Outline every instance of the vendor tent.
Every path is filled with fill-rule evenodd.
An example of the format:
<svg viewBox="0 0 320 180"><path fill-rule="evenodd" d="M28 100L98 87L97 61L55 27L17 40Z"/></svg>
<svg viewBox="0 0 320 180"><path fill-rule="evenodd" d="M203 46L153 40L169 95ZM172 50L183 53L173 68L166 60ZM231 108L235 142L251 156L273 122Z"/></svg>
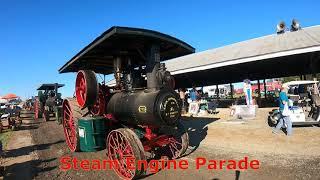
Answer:
<svg viewBox="0 0 320 180"><path fill-rule="evenodd" d="M18 96L14 94L10 93L2 97L4 99L14 99L18 98Z"/></svg>

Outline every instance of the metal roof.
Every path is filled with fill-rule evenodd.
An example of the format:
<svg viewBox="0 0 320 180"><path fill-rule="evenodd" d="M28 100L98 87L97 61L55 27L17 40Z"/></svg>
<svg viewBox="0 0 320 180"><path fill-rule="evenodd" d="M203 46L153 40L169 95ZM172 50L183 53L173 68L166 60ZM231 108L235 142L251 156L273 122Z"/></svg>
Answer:
<svg viewBox="0 0 320 180"><path fill-rule="evenodd" d="M257 38L233 44L188 55L165 61L167 68L175 77L177 87L205 86L208 85L238 82L248 78L252 80L272 78L283 77L287 76L308 74L320 72L320 25L309 27L293 32L286 32L283 34L275 34ZM113 84L116 83L112 80L106 84Z"/></svg>
<svg viewBox="0 0 320 180"><path fill-rule="evenodd" d="M192 85L202 85L221 84L235 82L239 82L247 78L254 80L261 79L281 77L295 75L320 72L319 66L320 48L320 26L315 26L304 28L298 31L292 32L286 32L283 34L275 34L249 40L222 47L208 50L188 55L165 61L168 70L175 76L178 87L189 87Z"/></svg>
<svg viewBox="0 0 320 180"><path fill-rule="evenodd" d="M72 72L76 72L79 70L94 70L96 73L107 74L113 73L113 60L117 57L123 57L130 58L135 65L145 65L145 61L147 56L149 46L155 43L160 46L160 55L161 61L192 53L196 50L188 44L178 39L168 35L155 31L144 29L114 26L106 31L78 53L59 69L59 73Z"/></svg>
<svg viewBox="0 0 320 180"><path fill-rule="evenodd" d="M51 83L53 84L42 84L36 89L39 90L54 90L56 85L55 83ZM60 88L64 86L64 84L57 84L57 85L59 89Z"/></svg>

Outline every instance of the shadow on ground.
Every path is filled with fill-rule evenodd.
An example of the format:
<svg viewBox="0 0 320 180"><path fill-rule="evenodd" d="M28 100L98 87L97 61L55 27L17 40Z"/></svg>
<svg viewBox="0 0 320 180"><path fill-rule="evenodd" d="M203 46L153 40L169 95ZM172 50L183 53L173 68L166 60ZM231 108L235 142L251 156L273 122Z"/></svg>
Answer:
<svg viewBox="0 0 320 180"><path fill-rule="evenodd" d="M61 140L53 143L42 144L29 146L23 147L16 149L9 150L5 151L3 157L7 158L12 157L16 157L25 155L29 155L30 153L34 151L39 150L49 149L51 145L57 144L65 141Z"/></svg>
<svg viewBox="0 0 320 180"><path fill-rule="evenodd" d="M207 125L216 121L220 119L219 118L215 118L195 117L182 117L183 121L182 122L184 126L188 133L189 137L189 147L187 153L184 155L187 156L194 152L199 146L202 140L203 141L207 135L208 128Z"/></svg>
<svg viewBox="0 0 320 180"><path fill-rule="evenodd" d="M20 163L18 163L12 164L12 165L5 168L6 173L4 177L4 179L23 179L30 180L34 178L37 174L37 173L42 172L50 171L58 167L56 166L42 168L40 167L41 163L48 163L52 161L56 160L56 158L51 158L53 159L41 160L33 160ZM32 171L29 170L32 169Z"/></svg>
<svg viewBox="0 0 320 180"><path fill-rule="evenodd" d="M237 170L235 172L235 180L239 180L240 178L240 172L241 171ZM214 178L211 180L221 180L218 178Z"/></svg>
<svg viewBox="0 0 320 180"><path fill-rule="evenodd" d="M28 126L21 126L16 130L28 130L35 129L39 128L38 125L30 125Z"/></svg>
<svg viewBox="0 0 320 180"><path fill-rule="evenodd" d="M41 122L37 121L35 121L32 119L30 119L22 118L22 125L20 126L19 127L17 130L30 130L39 128L39 126Z"/></svg>

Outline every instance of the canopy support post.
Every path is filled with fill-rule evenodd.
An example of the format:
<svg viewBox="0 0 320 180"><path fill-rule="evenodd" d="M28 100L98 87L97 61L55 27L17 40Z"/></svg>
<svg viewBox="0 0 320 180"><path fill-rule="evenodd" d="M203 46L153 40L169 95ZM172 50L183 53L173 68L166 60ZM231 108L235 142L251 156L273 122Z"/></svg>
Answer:
<svg viewBox="0 0 320 180"><path fill-rule="evenodd" d="M267 91L266 84L266 80L265 79L263 80L264 86L264 94L266 100L267 98Z"/></svg>
<svg viewBox="0 0 320 180"><path fill-rule="evenodd" d="M230 87L231 95L231 99L233 99L234 90L233 87L232 83L230 83Z"/></svg>
<svg viewBox="0 0 320 180"><path fill-rule="evenodd" d="M216 92L215 90L217 98L219 98L219 92L218 85L216 85Z"/></svg>
<svg viewBox="0 0 320 180"><path fill-rule="evenodd" d="M317 78L316 73L313 73L312 76L314 81L317 81Z"/></svg>
<svg viewBox="0 0 320 180"><path fill-rule="evenodd" d="M257 101L258 99L257 103L260 108L261 106L261 90L260 85L260 81L259 79L257 84L258 86L258 98Z"/></svg>

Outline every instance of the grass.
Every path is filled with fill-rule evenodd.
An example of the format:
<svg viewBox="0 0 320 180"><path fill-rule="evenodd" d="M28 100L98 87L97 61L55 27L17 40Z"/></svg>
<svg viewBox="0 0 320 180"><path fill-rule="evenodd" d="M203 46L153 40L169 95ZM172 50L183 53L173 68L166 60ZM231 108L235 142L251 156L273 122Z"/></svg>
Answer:
<svg viewBox="0 0 320 180"><path fill-rule="evenodd" d="M4 130L2 131L4 132L0 133L0 140L2 143L3 150L5 148L10 138L10 135L11 137L13 131L9 130L11 129L6 130L8 129Z"/></svg>

